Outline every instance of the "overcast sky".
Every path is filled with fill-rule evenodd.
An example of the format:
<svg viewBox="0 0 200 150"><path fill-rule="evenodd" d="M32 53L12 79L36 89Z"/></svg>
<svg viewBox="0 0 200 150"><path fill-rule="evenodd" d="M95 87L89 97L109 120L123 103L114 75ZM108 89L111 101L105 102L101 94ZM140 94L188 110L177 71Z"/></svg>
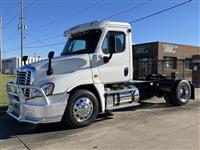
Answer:
<svg viewBox="0 0 200 150"><path fill-rule="evenodd" d="M185 1L183 0L152 0L152 2L140 0L96 0L98 1L90 0L48 0L24 0L25 10L24 12L25 16L25 24L27 25L26 34L24 42L25 49L24 50L24 54L29 56L38 55L45 57L50 50L55 50L57 56L60 54L66 41L63 35L64 30L75 25L99 19L103 19L133 7L138 6L138 7L120 15L111 18L108 20L128 22L177 4ZM193 0L192 2L161 14L132 24L132 31L133 43L140 43L157 41L168 42L183 44L196 45L200 46L200 35L199 31L200 13L199 6L200 8L200 2L197 0ZM19 0L1 0L0 14L3 18L3 40L4 58L20 56L20 34L17 27L19 23L19 11L20 9ZM45 47L48 45L53 45L51 46Z"/></svg>

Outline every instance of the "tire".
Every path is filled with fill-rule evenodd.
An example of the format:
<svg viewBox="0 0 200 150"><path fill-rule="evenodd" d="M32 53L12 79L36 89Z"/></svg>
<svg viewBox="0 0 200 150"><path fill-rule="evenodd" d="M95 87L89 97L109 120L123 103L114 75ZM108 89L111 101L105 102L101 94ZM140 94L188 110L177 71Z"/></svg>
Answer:
<svg viewBox="0 0 200 150"><path fill-rule="evenodd" d="M171 93L165 93L164 96L165 100L167 104L171 104L175 106L181 106L187 104L189 102L191 95L191 88L189 82L185 80L182 80L178 82L174 87L173 89L172 87Z"/></svg>
<svg viewBox="0 0 200 150"><path fill-rule="evenodd" d="M96 97L92 92L85 90L77 90L70 96L63 118L64 122L68 124L70 127L74 128L78 128L87 126L91 124L96 118L99 112L99 105L98 101Z"/></svg>

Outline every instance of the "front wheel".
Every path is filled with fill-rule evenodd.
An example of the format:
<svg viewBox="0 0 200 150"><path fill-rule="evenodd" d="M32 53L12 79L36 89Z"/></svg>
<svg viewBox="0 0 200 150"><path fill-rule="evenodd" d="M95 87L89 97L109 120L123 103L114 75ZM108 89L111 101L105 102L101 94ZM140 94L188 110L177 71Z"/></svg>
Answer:
<svg viewBox="0 0 200 150"><path fill-rule="evenodd" d="M176 86L172 89L170 93L163 94L165 95L164 97L167 103L177 106L185 105L186 104L189 102L191 95L191 88L189 83L187 83L189 82L185 80L181 80L177 85L176 83Z"/></svg>
<svg viewBox="0 0 200 150"><path fill-rule="evenodd" d="M87 126L91 124L96 118L98 114L99 110L99 104L97 99L95 95L89 91L85 90L79 90L75 92L71 95L68 101L68 102L63 118L66 123L72 127L77 128Z"/></svg>

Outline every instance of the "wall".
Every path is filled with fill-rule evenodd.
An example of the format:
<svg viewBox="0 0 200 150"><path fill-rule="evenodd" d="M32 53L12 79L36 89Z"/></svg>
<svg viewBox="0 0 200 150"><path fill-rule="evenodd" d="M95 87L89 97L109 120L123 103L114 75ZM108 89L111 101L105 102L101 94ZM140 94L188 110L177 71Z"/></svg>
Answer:
<svg viewBox="0 0 200 150"><path fill-rule="evenodd" d="M158 73L162 73L161 72L167 75L167 76L171 76L171 73L174 72L178 72L180 76L187 80L192 81L192 67L191 69L187 69L185 65L186 63L185 59L187 58L191 58L192 60L192 55L199 54L200 54L200 48L195 46L184 45L169 43L159 42L158 51L158 59L162 61L164 56L175 57L177 58L177 68L175 69L164 69L161 62L160 63L158 66Z"/></svg>
<svg viewBox="0 0 200 150"><path fill-rule="evenodd" d="M2 67L3 65L3 73L6 74L14 74L16 71L16 57L12 58L11 58L3 60Z"/></svg>

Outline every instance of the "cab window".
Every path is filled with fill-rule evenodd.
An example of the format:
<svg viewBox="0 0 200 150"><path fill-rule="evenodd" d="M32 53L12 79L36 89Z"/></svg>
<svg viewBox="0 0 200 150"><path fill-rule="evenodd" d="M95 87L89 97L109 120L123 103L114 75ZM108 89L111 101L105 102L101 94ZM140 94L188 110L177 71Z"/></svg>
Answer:
<svg viewBox="0 0 200 150"><path fill-rule="evenodd" d="M119 53L124 51L125 49L125 34L122 32L113 31L109 31L106 36L103 42L102 49L102 51L106 54L110 54L111 47L113 47L109 41L111 40L108 40L112 38L116 41L114 42L115 44L115 48L114 53Z"/></svg>
<svg viewBox="0 0 200 150"><path fill-rule="evenodd" d="M80 54L84 54L89 53L87 54L94 53L95 50L102 32L100 29L91 29L93 30L88 30L81 32L73 34L70 36L61 54L62 56L69 55Z"/></svg>

